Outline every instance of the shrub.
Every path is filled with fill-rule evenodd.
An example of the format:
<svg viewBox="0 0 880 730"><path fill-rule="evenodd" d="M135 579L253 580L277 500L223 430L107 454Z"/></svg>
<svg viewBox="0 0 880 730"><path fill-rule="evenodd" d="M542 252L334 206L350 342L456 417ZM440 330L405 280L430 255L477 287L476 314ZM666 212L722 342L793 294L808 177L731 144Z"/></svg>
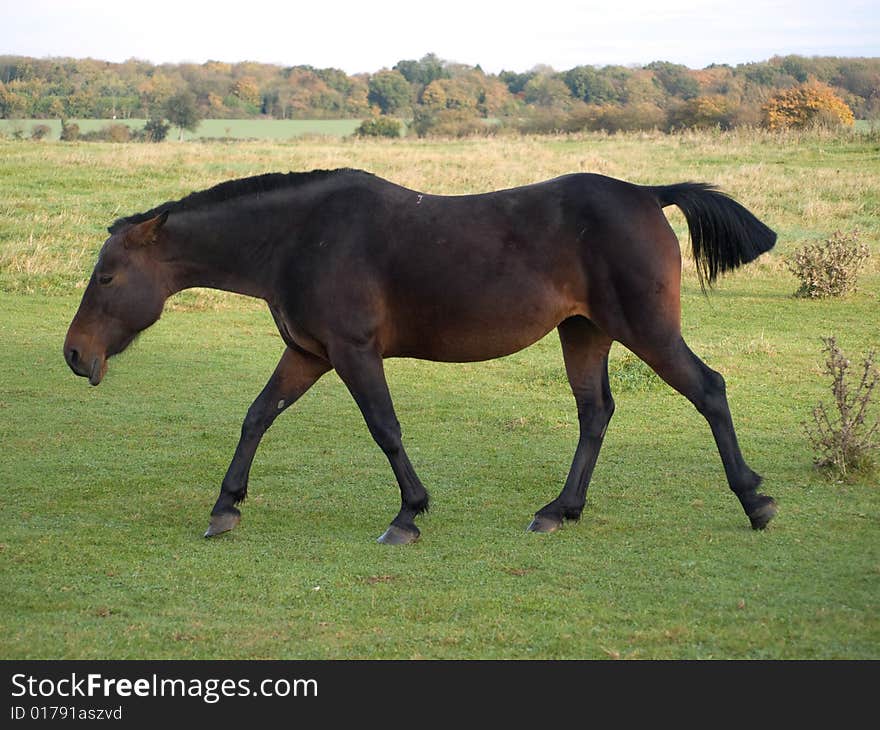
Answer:
<svg viewBox="0 0 880 730"><path fill-rule="evenodd" d="M839 297L856 290L858 274L862 266L870 255L868 246L859 240L860 236L857 230L847 234L838 231L830 238L823 242L806 245L797 251L787 263L789 270L800 279L801 284L795 296L815 298Z"/></svg>
<svg viewBox="0 0 880 730"><path fill-rule="evenodd" d="M131 141L131 130L126 124L111 124L105 127L109 141L119 143Z"/></svg>
<svg viewBox="0 0 880 730"><path fill-rule="evenodd" d="M559 121L557 128L561 131L576 131L580 130L601 131L612 133L631 131L644 131L656 129L663 129L668 126L666 113L653 103L641 102L625 105L588 105L574 109L567 119Z"/></svg>
<svg viewBox="0 0 880 730"><path fill-rule="evenodd" d="M708 129L715 128L728 129L733 126L734 120L735 108L725 96L719 94L695 96L669 110L669 125L674 128L697 128Z"/></svg>
<svg viewBox="0 0 880 730"><path fill-rule="evenodd" d="M423 109L417 110L414 116L412 128L419 137L432 136L460 138L477 135L492 135L496 130L495 126L489 124L474 110L445 108L439 110Z"/></svg>
<svg viewBox="0 0 880 730"><path fill-rule="evenodd" d="M807 435L817 455L813 460L817 467L833 469L844 476L853 471L867 471L873 467L874 454L880 446L878 435L880 421L869 422L868 411L880 375L875 365L875 351L871 350L864 359L857 384L853 387L848 374L851 364L837 345L835 337L823 338L826 359L824 372L831 378L831 387L835 402L830 410L820 401L812 411L813 424L805 424Z"/></svg>
<svg viewBox="0 0 880 730"><path fill-rule="evenodd" d="M854 125L854 116L852 111L830 86L816 81L811 81L775 94L762 108L764 125L772 130L818 126L840 127Z"/></svg>
<svg viewBox="0 0 880 730"><path fill-rule="evenodd" d="M84 133L79 136L84 141L105 141L121 143L130 141L132 137L131 129L125 124L116 123L107 125L99 130Z"/></svg>
<svg viewBox="0 0 880 730"><path fill-rule="evenodd" d="M396 138L401 136L402 125L399 120L392 117L382 115L381 116L363 121L355 131L356 135L364 137L387 137Z"/></svg>
<svg viewBox="0 0 880 730"><path fill-rule="evenodd" d="M51 132L51 126L44 124L37 124L32 127L31 132L31 139L37 141L45 139Z"/></svg>
<svg viewBox="0 0 880 730"><path fill-rule="evenodd" d="M60 141L76 141L80 135L80 129L78 125L74 123L69 123L63 119L61 121L61 126Z"/></svg>
<svg viewBox="0 0 880 730"><path fill-rule="evenodd" d="M165 140L170 129L170 124L160 117L152 117L146 123L142 131L144 140L147 141L157 143Z"/></svg>

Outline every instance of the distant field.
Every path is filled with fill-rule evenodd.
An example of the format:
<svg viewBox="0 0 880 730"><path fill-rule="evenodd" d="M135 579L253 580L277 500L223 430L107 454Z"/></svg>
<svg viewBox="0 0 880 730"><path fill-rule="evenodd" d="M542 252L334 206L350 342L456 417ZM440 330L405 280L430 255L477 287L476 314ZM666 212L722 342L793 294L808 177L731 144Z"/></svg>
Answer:
<svg viewBox="0 0 880 730"><path fill-rule="evenodd" d="M311 135L341 137L351 135L362 121L357 119L315 120L286 120L250 119L237 120L223 119L208 119L202 121L195 133L184 131L183 140L211 138L227 138L273 140L282 140ZM20 130L24 137L30 137L33 127L39 124L46 124L52 129L49 139L58 140L62 126L59 119L25 119L23 120L0 120L0 133L10 135L16 130ZM73 119L68 121L78 124L82 132L96 131L109 124L124 123L134 130L143 128L147 120L143 119ZM173 127L169 133L169 140L178 140L178 130Z"/></svg>
<svg viewBox="0 0 880 730"><path fill-rule="evenodd" d="M183 140L225 138L281 141L306 136L346 137L352 135L362 121L358 119L295 120L249 119L208 119L201 122L196 132L183 131ZM45 124L52 129L47 139L58 141L61 129L60 119L32 119L10 120L0 119L0 136L10 136L17 130L25 138L30 138L34 125ZM119 123L125 124L134 130L142 129L147 120L142 119L73 119L68 121L78 124L82 132L96 131L110 124ZM855 131L867 133L877 128L877 123L866 120L856 120ZM180 134L176 127L169 131L168 140L177 141Z"/></svg>

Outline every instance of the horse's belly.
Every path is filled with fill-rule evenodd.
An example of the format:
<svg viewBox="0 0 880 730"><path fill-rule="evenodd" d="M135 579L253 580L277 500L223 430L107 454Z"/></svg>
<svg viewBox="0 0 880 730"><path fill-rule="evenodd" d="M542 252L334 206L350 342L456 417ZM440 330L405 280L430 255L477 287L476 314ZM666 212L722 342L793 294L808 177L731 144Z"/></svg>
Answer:
<svg viewBox="0 0 880 730"><path fill-rule="evenodd" d="M581 307L560 297L549 297L540 302L501 302L493 306L462 310L454 306L414 308L391 319L385 356L400 356L447 362L467 362L487 360L509 355L525 348L541 339L567 317L582 313Z"/></svg>

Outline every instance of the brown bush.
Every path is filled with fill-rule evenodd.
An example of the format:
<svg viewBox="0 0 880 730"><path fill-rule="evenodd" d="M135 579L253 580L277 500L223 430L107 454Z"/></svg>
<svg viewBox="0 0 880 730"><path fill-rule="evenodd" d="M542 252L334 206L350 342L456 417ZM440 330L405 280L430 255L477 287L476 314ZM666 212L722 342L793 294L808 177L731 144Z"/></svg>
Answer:
<svg viewBox="0 0 880 730"><path fill-rule="evenodd" d="M80 139L87 141L106 141L120 143L131 141L132 135L130 128L126 124L116 123L107 125L99 130L81 134Z"/></svg>
<svg viewBox="0 0 880 730"><path fill-rule="evenodd" d="M860 236L857 230L847 234L838 231L830 238L823 242L806 245L797 251L787 263L788 267L800 280L801 284L795 296L815 298L840 297L856 290L859 271L870 255L868 246L860 241Z"/></svg>
<svg viewBox="0 0 880 730"><path fill-rule="evenodd" d="M63 119L61 121L61 126L60 141L76 141L80 135L80 127L75 123L69 123Z"/></svg>
<svg viewBox="0 0 880 730"><path fill-rule="evenodd" d="M37 124L32 127L31 132L31 139L38 141L45 139L52 131L50 126L45 124Z"/></svg>
<svg viewBox="0 0 880 730"><path fill-rule="evenodd" d="M871 422L868 415L875 387L880 379L880 374L874 364L875 353L872 349L862 362L861 374L855 384L851 383L848 374L851 364L837 345L835 337L822 338L826 355L825 374L830 377L834 403L830 409L821 402L812 410L813 424L805 423L808 437L817 454L813 462L820 468L830 468L845 476L849 472L870 470L874 463L873 457L880 445L878 438L880 431L880 421Z"/></svg>

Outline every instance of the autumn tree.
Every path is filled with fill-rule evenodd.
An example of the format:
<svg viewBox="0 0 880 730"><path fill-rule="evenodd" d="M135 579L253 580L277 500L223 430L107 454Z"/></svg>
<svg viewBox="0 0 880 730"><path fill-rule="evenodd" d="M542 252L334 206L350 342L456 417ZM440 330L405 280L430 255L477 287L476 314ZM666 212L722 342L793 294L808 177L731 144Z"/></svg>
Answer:
<svg viewBox="0 0 880 730"><path fill-rule="evenodd" d="M709 128L718 127L726 129L732 126L734 107L728 98L719 94L710 94L695 97L684 102L670 111L669 118L670 127L679 128Z"/></svg>
<svg viewBox="0 0 880 730"><path fill-rule="evenodd" d="M824 126L852 126L854 122L853 112L831 87L826 84L813 80L778 93L771 97L762 109L764 125L772 130L792 128L803 128L815 125Z"/></svg>
<svg viewBox="0 0 880 730"><path fill-rule="evenodd" d="M246 105L255 106L259 106L261 99L259 86L257 80L250 76L243 76L236 81L232 88L232 93Z"/></svg>

